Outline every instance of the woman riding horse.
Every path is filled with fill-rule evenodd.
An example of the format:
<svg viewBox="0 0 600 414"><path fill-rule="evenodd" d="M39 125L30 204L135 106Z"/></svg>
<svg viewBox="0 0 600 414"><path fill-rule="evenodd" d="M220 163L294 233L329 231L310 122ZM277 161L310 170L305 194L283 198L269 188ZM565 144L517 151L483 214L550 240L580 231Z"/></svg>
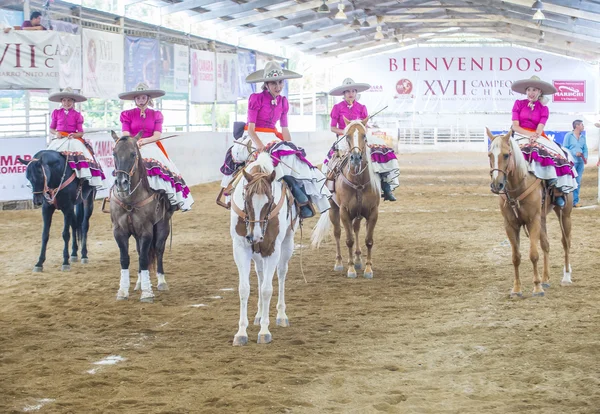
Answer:
<svg viewBox="0 0 600 414"><path fill-rule="evenodd" d="M246 134L227 151L225 160L221 170L224 175L221 186L226 189L232 181L235 174L246 162L251 155L250 144L257 151L266 151L270 154L277 173L277 179L283 179L289 186L294 197L300 206L300 213L303 218L311 217L315 214L310 206L309 200L322 213L330 208L329 201L331 195L328 189L322 183L325 179L324 175L306 159L305 151L291 142L291 138L288 126L288 116L289 104L287 98L281 95L285 79L299 78L303 76L295 72L283 69L275 62L268 62L264 69L256 71L246 77L246 82L251 83L263 82L262 92L252 94L249 98L248 107L248 122L245 128ZM278 132L275 126L279 120L282 131Z"/></svg>
<svg viewBox="0 0 600 414"><path fill-rule="evenodd" d="M77 177L81 180L87 180L90 186L99 189L104 187L104 182L105 177L101 167L96 161L92 153L91 146L82 138L84 134L83 125L84 119L80 112L74 110L74 103L79 103L88 100L83 96L76 93L70 88L65 88L62 92L51 94L48 98L50 102L54 102L61 103L61 108L54 110L51 115L50 134L54 136L47 149L59 152L65 156L69 163L69 167L73 169Z"/></svg>
<svg viewBox="0 0 600 414"><path fill-rule="evenodd" d="M568 152L556 143L548 138L544 132L544 128L549 116L549 110L546 105L547 101L546 95L551 95L557 92L555 87L536 76L532 76L531 78L517 81L512 84L511 89L516 92L527 95L526 99L516 100L512 110L512 116L514 137L520 147L532 173L537 177L545 181L548 188L554 189L554 204L561 208L565 206L564 194L568 194L577 188L576 178L577 174L574 168L574 164Z"/></svg>
<svg viewBox="0 0 600 414"><path fill-rule="evenodd" d="M346 78L341 85L331 90L329 94L333 96L343 96L345 99L333 106L331 113L331 131L335 133L337 137L343 135L346 125L344 118L351 120L360 120L368 118L368 112L366 106L359 103L356 99L358 93L368 90L371 85L364 83L356 83L350 78ZM387 146L382 140L372 135L368 138L373 164L373 169L379 176L381 180L382 196L384 200L391 201L397 201L392 192L399 184L398 180L399 170L398 161L393 149ZM345 141L333 145L324 161L324 170L335 153L336 155L339 144L345 144Z"/></svg>
<svg viewBox="0 0 600 414"><path fill-rule="evenodd" d="M180 209L184 211L190 210L194 201L189 189L175 164L170 160L166 151L160 142L162 131L163 117L162 112L148 108L154 106L153 99L163 96L165 92L161 90L151 90L145 83L139 83L133 91L118 94L120 99L135 101L136 108L121 112L122 136L134 136L141 132L141 137L137 142L147 173L150 187L157 191L164 191L168 197L172 210Z"/></svg>

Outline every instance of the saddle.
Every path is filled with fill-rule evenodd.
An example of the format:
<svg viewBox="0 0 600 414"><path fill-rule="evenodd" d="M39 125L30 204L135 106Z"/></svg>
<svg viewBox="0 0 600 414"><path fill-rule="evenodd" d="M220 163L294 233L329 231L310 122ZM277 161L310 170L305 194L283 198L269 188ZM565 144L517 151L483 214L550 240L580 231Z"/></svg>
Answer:
<svg viewBox="0 0 600 414"><path fill-rule="evenodd" d="M348 160L347 154L343 154L338 149L331 158L327 165L328 171L326 175L326 185L330 192L335 193L335 182L342 172L343 167L347 164Z"/></svg>

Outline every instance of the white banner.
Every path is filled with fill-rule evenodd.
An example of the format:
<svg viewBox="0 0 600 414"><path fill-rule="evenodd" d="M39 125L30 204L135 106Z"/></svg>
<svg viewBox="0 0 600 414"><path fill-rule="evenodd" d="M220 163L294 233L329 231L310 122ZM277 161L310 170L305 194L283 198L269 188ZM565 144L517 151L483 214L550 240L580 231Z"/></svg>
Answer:
<svg viewBox="0 0 600 414"><path fill-rule="evenodd" d="M192 83L191 92L191 101L195 103L211 103L215 101L215 89L216 85L215 72L215 52L203 51L192 49L191 52L191 79Z"/></svg>
<svg viewBox="0 0 600 414"><path fill-rule="evenodd" d="M189 50L187 46L176 44L174 44L174 92L184 94L187 96L188 92L189 78Z"/></svg>
<svg viewBox="0 0 600 414"><path fill-rule="evenodd" d="M85 135L85 139L90 141L92 145L95 158L102 168L106 178L104 184L106 188L103 190L97 192L96 199L101 198L108 197L109 188L114 184L113 170L114 172L114 164L113 151L115 143L110 133L90 133Z"/></svg>
<svg viewBox="0 0 600 414"><path fill-rule="evenodd" d="M16 161L19 157L27 161L31 160L38 151L45 149L46 145L45 138L18 138L0 139L0 201L5 201L26 200L32 198L32 190L28 186L29 182L26 177L26 166Z"/></svg>
<svg viewBox="0 0 600 414"><path fill-rule="evenodd" d="M60 50L58 33L53 31L19 31L11 30L8 34L1 33L0 40L0 89L42 89L55 88L59 80L59 63L54 55Z"/></svg>
<svg viewBox="0 0 600 414"><path fill-rule="evenodd" d="M237 53L217 53L217 102L235 102L240 95L239 90L239 70Z"/></svg>
<svg viewBox="0 0 600 414"><path fill-rule="evenodd" d="M493 111L510 112L516 99L524 99L524 95L516 94L511 90L512 82L535 75L554 85L560 91L550 99L550 111L571 112L598 112L598 107L595 93L598 83L598 66L579 60L527 49L513 47L475 48L433 48L423 47L372 57L357 61L345 66L343 71L337 70L333 73L334 86L341 84L344 78L350 77L357 82L370 83L371 89L361 94L360 102L368 106L370 114L389 104L388 111L395 112L455 113L472 111L483 112Z"/></svg>
<svg viewBox="0 0 600 414"><path fill-rule="evenodd" d="M82 71L81 36L66 33L58 32L60 40L60 48L56 54L56 58L60 63L60 88L72 87L72 89L81 90L82 86Z"/></svg>
<svg viewBox="0 0 600 414"><path fill-rule="evenodd" d="M119 93L123 92L124 84L124 50L123 35L87 29L83 29L83 74L84 80L83 89L83 93L87 98L91 97L109 99L117 99Z"/></svg>

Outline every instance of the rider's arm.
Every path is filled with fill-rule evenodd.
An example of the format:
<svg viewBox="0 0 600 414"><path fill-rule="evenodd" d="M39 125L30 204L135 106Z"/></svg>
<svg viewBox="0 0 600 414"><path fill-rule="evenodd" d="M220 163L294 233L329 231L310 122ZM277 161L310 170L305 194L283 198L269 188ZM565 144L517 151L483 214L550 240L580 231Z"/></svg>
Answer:
<svg viewBox="0 0 600 414"><path fill-rule="evenodd" d="M255 128L255 123L248 123L248 135L251 139L254 145L259 151L263 149L264 145L256 133Z"/></svg>
<svg viewBox="0 0 600 414"><path fill-rule="evenodd" d="M291 136L288 127L282 127L282 134L285 142L286 141L291 141Z"/></svg>
<svg viewBox="0 0 600 414"><path fill-rule="evenodd" d="M330 116L331 117L330 130L335 133L339 135L343 135L344 134L344 130L339 128L338 126L339 126L338 120L340 115L339 114L339 107L336 105L333 106Z"/></svg>

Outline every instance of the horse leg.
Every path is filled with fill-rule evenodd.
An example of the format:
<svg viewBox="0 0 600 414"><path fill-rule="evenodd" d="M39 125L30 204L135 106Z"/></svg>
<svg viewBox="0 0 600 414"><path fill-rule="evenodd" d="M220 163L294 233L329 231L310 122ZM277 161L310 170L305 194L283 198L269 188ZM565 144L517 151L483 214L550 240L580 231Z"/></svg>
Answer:
<svg viewBox="0 0 600 414"><path fill-rule="evenodd" d="M130 264L129 247L129 234L120 231L116 229L114 231L114 236L120 251L121 276L119 289L117 295L117 300L127 300L129 296L130 279L129 268Z"/></svg>
<svg viewBox="0 0 600 414"><path fill-rule="evenodd" d="M151 285L149 271L149 253L153 240L153 236L151 233L146 235L141 236L139 244L140 248L139 258L139 262L141 289L140 302L152 303L154 298Z"/></svg>
<svg viewBox="0 0 600 414"><path fill-rule="evenodd" d="M340 243L341 235L340 210L336 203L331 202L331 207L329 211L329 216L332 223L334 227L334 236L336 244L336 255L334 267L334 271L343 271L344 268L342 260Z"/></svg>
<svg viewBox="0 0 600 414"><path fill-rule="evenodd" d="M377 208L374 208L371 214L366 221L366 237L365 242L367 249L367 258L365 270L363 276L366 278L370 279L373 277L372 262L372 257L373 237L374 231L378 218L378 212Z"/></svg>
<svg viewBox="0 0 600 414"><path fill-rule="evenodd" d="M81 263L85 264L89 263L87 245L87 237L89 229L89 225L90 219L93 213L94 205L94 200L96 192L95 190L91 191L87 199L83 201L83 220L81 224L81 257L82 255Z"/></svg>
<svg viewBox="0 0 600 414"><path fill-rule="evenodd" d="M257 276L257 280L258 288L257 286L258 295L257 308L257 312L254 319L254 325L260 325L260 321L261 319L263 302L262 301L261 288L264 278L264 273L263 258L259 257L254 259L255 269Z"/></svg>
<svg viewBox="0 0 600 414"><path fill-rule="evenodd" d="M280 254L280 247L276 246L274 251L270 256L263 258L264 268L264 278L261 286L262 306L262 311L260 324L261 328L258 334L257 344L267 344L272 341L272 337L269 328L270 321L269 316L269 311L273 288L272 284L275 270L279 262Z"/></svg>
<svg viewBox="0 0 600 414"><path fill-rule="evenodd" d="M141 271L142 270L138 269L136 284L135 283L134 291L140 291L141 287ZM136 252L138 253L138 257L141 253L140 252L140 243L138 238L135 238L136 244Z"/></svg>
<svg viewBox="0 0 600 414"><path fill-rule="evenodd" d="M527 226L529 230L530 248L530 252L529 256L533 266L533 281L534 287L533 291L532 296L544 296L544 291L541 285L541 279L538 272L538 266L537 266L539 258L538 243L540 240L540 220L533 219L535 220L530 221Z"/></svg>
<svg viewBox="0 0 600 414"><path fill-rule="evenodd" d="M543 252L543 265L542 284L542 288L545 289L550 287L549 268L549 244L546 225L546 220L543 216L541 221L540 238L540 242L541 248Z"/></svg>
<svg viewBox="0 0 600 414"><path fill-rule="evenodd" d="M234 259L238 269L239 277L239 286L238 288L240 300L240 312L239 327L238 331L235 335L233 341L233 346L241 346L246 345L248 341L247 328L248 324L247 309L248 302L250 291L250 278L252 251L238 241L234 240L233 245L233 249Z"/></svg>
<svg viewBox="0 0 600 414"><path fill-rule="evenodd" d="M351 219L349 213L347 209L343 209L341 212L341 220L345 230L346 234L346 243L348 250L349 257L348 258L348 265L347 278L356 278L357 276L352 257L353 257L353 248L354 242L352 224Z"/></svg>
<svg viewBox="0 0 600 414"><path fill-rule="evenodd" d="M359 270L363 268L363 263L361 255L362 253L360 247L360 243L358 242L361 223L362 222L361 217L356 217L353 221L354 240L356 240L356 248L354 254L354 266L355 270Z"/></svg>
<svg viewBox="0 0 600 414"><path fill-rule="evenodd" d="M78 260L78 247L79 249L77 237L78 231L78 213L79 215L78 209L81 209L80 204L74 207L75 212L72 217L73 217L72 224L71 222L72 240L70 262L75 264Z"/></svg>
<svg viewBox="0 0 600 414"><path fill-rule="evenodd" d="M69 249L70 231L74 218L74 212L73 207L63 210L64 224L63 231L62 235L64 243L63 256L63 264L61 270L64 271L70 271L69 256Z"/></svg>
<svg viewBox="0 0 600 414"><path fill-rule="evenodd" d="M55 210L55 207L45 202L44 203L42 209L43 226L42 239L41 249L39 258L37 263L32 270L35 272L43 272L43 265L46 259L46 253L47 245L49 238L49 233L52 221L53 214Z"/></svg>
<svg viewBox="0 0 600 414"><path fill-rule="evenodd" d="M155 245L157 268L157 289L160 291L169 291L164 272L163 263L163 258L167 240L170 232L169 225L169 220L164 219L157 223L156 234L156 241Z"/></svg>
<svg viewBox="0 0 600 414"><path fill-rule="evenodd" d="M519 273L519 267L521 262L520 245L520 228L517 223L514 227L507 222L505 222L505 227L506 233L511 245L512 251L512 260L514 268L514 281L512 290L510 294L511 297L522 297L521 284Z"/></svg>
<svg viewBox="0 0 600 414"><path fill-rule="evenodd" d="M572 225L571 218L572 202L568 196L567 198L567 207L564 208L562 212L559 212L559 220L563 221L561 226L562 234L561 241L563 246L565 262L563 272L563 278L561 282L561 286L567 286L572 284L571 273L572 275L572 269L570 263L570 253L571 233Z"/></svg>
<svg viewBox="0 0 600 414"><path fill-rule="evenodd" d="M278 295L277 310L276 325L283 327L289 327L289 320L286 314L285 295L285 282L288 269L288 264L293 254L294 248L294 231L289 230L281 246L281 253L277 267L278 285Z"/></svg>

